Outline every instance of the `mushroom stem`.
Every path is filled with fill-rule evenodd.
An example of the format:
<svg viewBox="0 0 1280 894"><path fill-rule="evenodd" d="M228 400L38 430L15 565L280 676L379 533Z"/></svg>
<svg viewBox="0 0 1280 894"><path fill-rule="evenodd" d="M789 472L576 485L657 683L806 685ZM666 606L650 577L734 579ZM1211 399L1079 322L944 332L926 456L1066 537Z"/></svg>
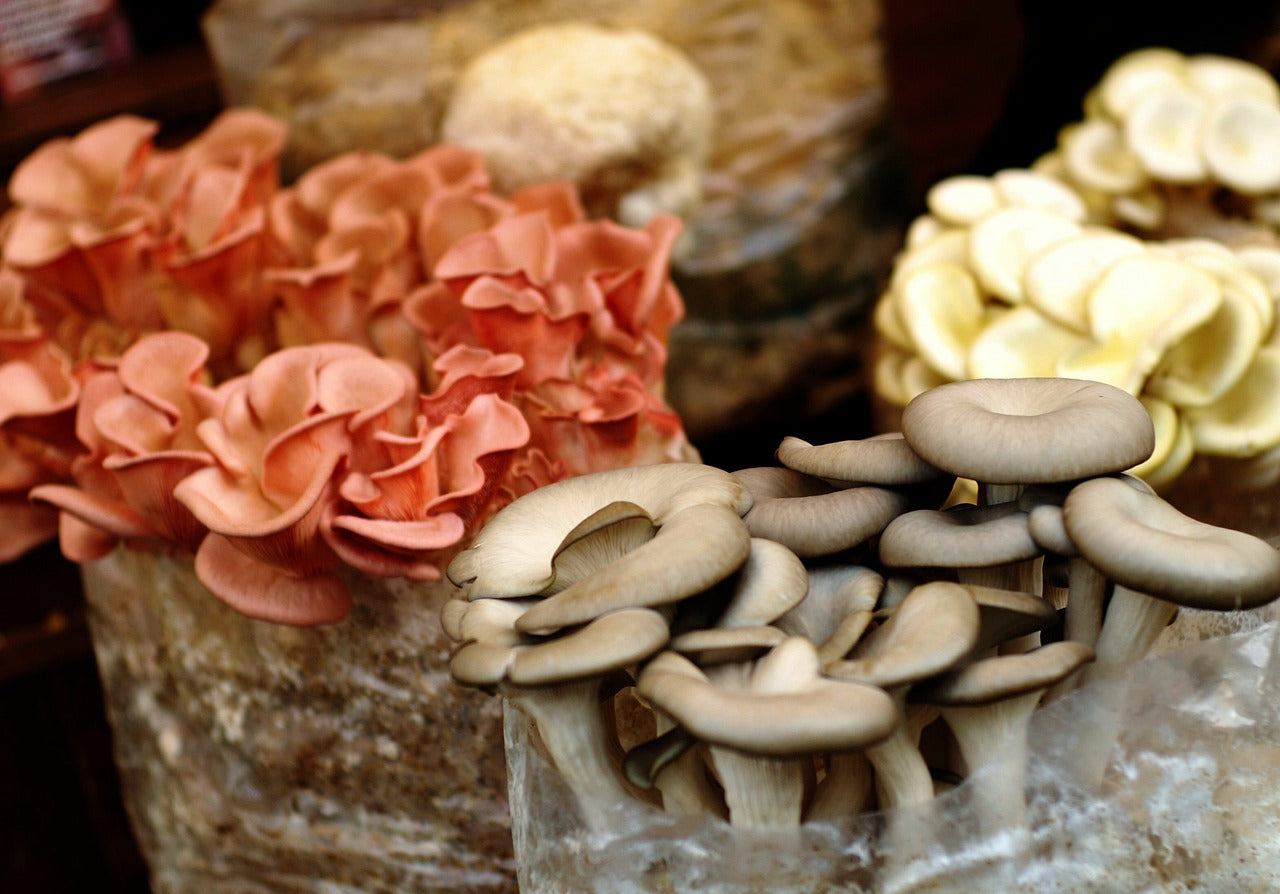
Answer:
<svg viewBox="0 0 1280 894"><path fill-rule="evenodd" d="M953 733L973 785L977 814L984 830L989 834L1025 829L1026 813L1025 788L1027 753L1027 731L1030 717L1039 702L1042 690L1033 691L985 705L941 707L941 714Z"/></svg>
<svg viewBox="0 0 1280 894"><path fill-rule="evenodd" d="M1115 583L1096 646L1097 664L1086 671L1083 681L1088 682L1110 671L1127 666L1143 658L1164 629L1172 620L1177 610L1176 605Z"/></svg>
<svg viewBox="0 0 1280 894"><path fill-rule="evenodd" d="M873 787L873 776L870 764L865 754L860 751L830 753L826 759L826 775L818 785L812 802L805 815L805 821L839 821L847 819L861 812L866 808Z"/></svg>
<svg viewBox="0 0 1280 894"><path fill-rule="evenodd" d="M712 745L710 749L711 765L724 790L731 825L755 829L799 827L806 790L808 762L802 758L779 758L743 753L727 747Z"/></svg>
<svg viewBox="0 0 1280 894"><path fill-rule="evenodd" d="M532 720L555 766L573 793L589 822L599 817L602 810L630 797L607 751L607 736L598 702L599 679L592 678L549 687L529 688L505 687L505 696Z"/></svg>
<svg viewBox="0 0 1280 894"><path fill-rule="evenodd" d="M905 720L898 724L887 739L868 748L866 754L875 770L876 789L883 809L927 803L933 800L934 790L930 771L917 745L917 736ZM904 712L907 687L900 687L891 692L900 711Z"/></svg>
<svg viewBox="0 0 1280 894"><path fill-rule="evenodd" d="M653 784L660 792L663 809L668 813L687 815L713 815L727 819L724 805L708 777L704 752L688 733L661 712L656 712L655 717L659 739L678 738L679 754L665 761L656 771Z"/></svg>
<svg viewBox="0 0 1280 894"><path fill-rule="evenodd" d="M1068 559L1068 595L1063 638L1091 646L1095 645L1102 627L1103 608L1107 585L1106 577L1086 559L1077 556Z"/></svg>

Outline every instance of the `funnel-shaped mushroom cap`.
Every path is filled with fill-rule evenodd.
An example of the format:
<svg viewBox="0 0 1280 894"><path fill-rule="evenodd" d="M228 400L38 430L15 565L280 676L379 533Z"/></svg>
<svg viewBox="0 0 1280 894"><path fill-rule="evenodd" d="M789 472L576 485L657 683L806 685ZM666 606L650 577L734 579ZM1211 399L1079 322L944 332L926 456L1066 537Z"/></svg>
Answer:
<svg viewBox="0 0 1280 894"><path fill-rule="evenodd" d="M1118 388L1096 382L1068 379L1029 378L1000 380L980 379L949 383L917 396L902 412L902 432L913 449L927 461L955 475L989 483L1008 484L1065 481L1122 471L1147 459L1154 447L1154 432L1151 420L1139 400Z"/></svg>
<svg viewBox="0 0 1280 894"><path fill-rule="evenodd" d="M740 470L733 473L750 491L755 502L744 518L752 535L782 543L802 558L829 555L860 545L878 532L910 505L910 497L899 491L869 485L837 490L819 479L785 468L764 467Z"/></svg>
<svg viewBox="0 0 1280 894"><path fill-rule="evenodd" d="M816 477L838 481L882 485L904 485L922 483L945 477L946 473L923 460L914 452L900 433L895 432L858 440L846 440L816 446L796 437L785 437L776 451L777 459L786 467Z"/></svg>
<svg viewBox="0 0 1280 894"><path fill-rule="evenodd" d="M1273 193L1280 185L1280 111L1273 97L1269 102L1246 96L1232 96L1219 101L1209 112L1201 138L1204 158L1210 172L1215 178L1233 190L1247 194Z"/></svg>
<svg viewBox="0 0 1280 894"><path fill-rule="evenodd" d="M885 566L893 568L929 567L964 568L980 568L1033 558L1040 553L1027 528L1027 513L1019 509L1014 501L980 507L965 503L946 510L916 510L899 515L884 529L879 542L880 559Z"/></svg>
<svg viewBox="0 0 1280 894"><path fill-rule="evenodd" d="M933 681L913 688L910 700L939 706L982 705L1044 689L1066 678L1095 657L1092 648L1081 643L1065 641L1050 644L1026 653L997 656L976 661Z"/></svg>
<svg viewBox="0 0 1280 894"><path fill-rule="evenodd" d="M1117 478L1099 478L1080 484L1069 493L1063 509L1066 529L1083 556L1112 580L1128 588L1186 606L1205 609L1234 610L1249 608L1270 602L1280 594L1280 553L1272 546L1255 536L1190 519L1155 494L1141 492Z"/></svg>
<svg viewBox="0 0 1280 894"><path fill-rule="evenodd" d="M914 588L884 624L864 637L855 650L855 658L829 664L824 670L829 676L891 688L908 684L943 673L970 654L978 640L980 629L980 611L969 590L961 585L944 581L934 581Z"/></svg>
<svg viewBox="0 0 1280 894"><path fill-rule="evenodd" d="M494 516L478 534L472 547L457 555L447 568L450 580L460 585L469 583L472 596L512 597L541 593L555 579L551 561L569 534L585 519L613 502L629 502L641 507L659 526L681 510L702 503L729 507L740 515L750 507L750 494L727 472L698 464L674 463L603 471L551 483L517 499Z"/></svg>
<svg viewBox="0 0 1280 894"><path fill-rule="evenodd" d="M567 626L585 623L604 613L629 607L669 605L704 591L728 577L747 560L752 543L745 524L733 508L704 502L684 508L670 517L647 542L563 590L535 604L516 623L526 633L548 633Z"/></svg>
<svg viewBox="0 0 1280 894"><path fill-rule="evenodd" d="M844 657L858 641L869 624L885 583L884 578L877 572L864 566L833 566L809 570L809 592L803 600L775 622L776 626L788 634L801 636L818 645L819 654L824 664Z"/></svg>
<svg viewBox="0 0 1280 894"><path fill-rule="evenodd" d="M744 689L727 689L714 685L692 662L672 652L663 652L642 670L637 686L640 695L703 741L755 754L783 756L863 747L887 738L898 722L898 712L892 698L878 687L821 678L817 654L811 642L792 636L756 662Z"/></svg>

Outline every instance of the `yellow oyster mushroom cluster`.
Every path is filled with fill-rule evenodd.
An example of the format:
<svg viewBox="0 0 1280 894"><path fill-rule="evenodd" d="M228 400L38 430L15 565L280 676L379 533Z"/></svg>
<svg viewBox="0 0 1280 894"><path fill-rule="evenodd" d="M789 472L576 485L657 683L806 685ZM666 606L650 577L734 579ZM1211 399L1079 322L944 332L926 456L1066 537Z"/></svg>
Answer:
<svg viewBox="0 0 1280 894"><path fill-rule="evenodd" d="M1186 56L1170 49L1150 48L1127 54L1114 63L1084 101L1085 119L1062 128L1056 149L1034 166L1071 184L1087 202L1095 219L1147 233L1212 235L1231 241L1253 238L1246 223L1260 224L1266 233L1280 221L1280 88L1267 70L1242 60L1212 55Z"/></svg>
<svg viewBox="0 0 1280 894"><path fill-rule="evenodd" d="M1133 472L1159 488L1175 480L1196 454L1261 459L1280 452L1280 336L1275 325L1280 285L1280 249L1255 245L1233 249L1206 238L1148 242L1120 230L1092 223L1084 199L1059 181L1032 171L1007 170L990 177L958 176L939 182L927 194L928 212L913 224L873 317L881 342L873 379L878 397L899 408L925 390L950 381L983 378L1065 377L1106 382L1139 397L1156 423L1156 452Z"/></svg>

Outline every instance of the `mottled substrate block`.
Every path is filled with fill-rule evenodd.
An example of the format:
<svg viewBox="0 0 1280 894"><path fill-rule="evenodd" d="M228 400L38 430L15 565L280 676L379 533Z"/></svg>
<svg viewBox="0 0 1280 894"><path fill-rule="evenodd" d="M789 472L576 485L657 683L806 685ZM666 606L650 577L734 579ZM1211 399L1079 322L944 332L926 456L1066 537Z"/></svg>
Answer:
<svg viewBox="0 0 1280 894"><path fill-rule="evenodd" d="M94 640L127 804L157 892L257 892L335 890L493 894L516 891L503 763L501 706L497 699L451 684L447 668L449 646L437 617L450 585L352 578L355 609L346 621L328 628L292 629L249 620L226 607L199 584L188 561L123 550L82 566Z"/></svg>

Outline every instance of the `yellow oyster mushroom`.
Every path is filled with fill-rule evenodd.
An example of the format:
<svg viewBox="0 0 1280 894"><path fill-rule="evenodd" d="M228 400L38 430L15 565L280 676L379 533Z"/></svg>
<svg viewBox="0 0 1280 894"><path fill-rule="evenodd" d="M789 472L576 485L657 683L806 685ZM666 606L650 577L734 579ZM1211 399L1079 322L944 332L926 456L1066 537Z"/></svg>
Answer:
<svg viewBox="0 0 1280 894"><path fill-rule="evenodd" d="M1138 159L1126 146L1121 131L1113 122L1103 119L1093 119L1065 127L1060 135L1061 153L1064 167L1072 181L1087 189L1114 194L1130 193L1141 188L1147 177Z"/></svg>
<svg viewBox="0 0 1280 894"><path fill-rule="evenodd" d="M974 225L969 234L969 263L984 290L1010 304L1023 302L1022 274L1030 259L1049 246L1080 234L1082 228L1077 222L1040 208L1014 207L999 211Z"/></svg>
<svg viewBox="0 0 1280 894"><path fill-rule="evenodd" d="M966 264L968 256L969 233L967 229L948 229L929 241L914 247L898 256L895 260L890 280L890 291L897 291L905 279L916 271L939 263Z"/></svg>
<svg viewBox="0 0 1280 894"><path fill-rule="evenodd" d="M1141 254L1145 249L1138 239L1116 231L1088 232L1053 245L1031 259L1024 272L1023 286L1028 303L1056 323L1083 333L1089 331L1087 304L1090 290L1104 271L1121 259Z"/></svg>
<svg viewBox="0 0 1280 894"><path fill-rule="evenodd" d="M1207 407L1190 409L1183 414L1199 452L1216 455L1242 457L1259 454L1280 444L1280 402L1275 398L1280 392L1280 348L1265 347L1259 350L1245 375L1217 402Z"/></svg>
<svg viewBox="0 0 1280 894"><path fill-rule="evenodd" d="M1106 338L1086 340L1059 358L1055 372L1058 377L1091 380L1121 388L1136 397L1141 391L1146 373L1141 369L1142 341L1130 339L1118 332Z"/></svg>
<svg viewBox="0 0 1280 894"><path fill-rule="evenodd" d="M1165 201L1154 189L1147 188L1139 192L1115 197L1112 206L1112 211L1118 220L1141 230L1154 230L1162 225L1165 215Z"/></svg>
<svg viewBox="0 0 1280 894"><path fill-rule="evenodd" d="M913 355L903 363L901 371L902 376L901 387L908 403L921 394L948 382L948 380L940 376L932 369L917 355Z"/></svg>
<svg viewBox="0 0 1280 894"><path fill-rule="evenodd" d="M1194 246L1178 252L1178 257L1215 277L1224 288L1230 287L1240 292L1257 315L1264 339L1271 333L1275 320L1275 301L1270 290L1260 277L1253 273L1238 255L1221 245L1207 240L1194 240Z"/></svg>
<svg viewBox="0 0 1280 894"><path fill-rule="evenodd" d="M877 303L873 311L873 324L878 334L887 342L893 346L909 353L913 353L915 349L913 341L902 320L892 293L886 293Z"/></svg>
<svg viewBox="0 0 1280 894"><path fill-rule="evenodd" d="M1166 48L1149 48L1126 54L1110 66L1096 88L1098 107L1112 117L1119 120L1124 118L1136 103L1153 89L1180 84L1186 76L1187 62L1181 53Z"/></svg>
<svg viewBox="0 0 1280 894"><path fill-rule="evenodd" d="M942 221L932 215L926 214L918 217L909 225L904 237L904 248L911 249L918 247L934 240L949 229Z"/></svg>
<svg viewBox="0 0 1280 894"><path fill-rule="evenodd" d="M898 407L904 407L912 398L906 392L903 369L908 360L917 359L912 352L889 345L883 345L878 352L873 369L872 382L876 394L889 403Z"/></svg>
<svg viewBox="0 0 1280 894"><path fill-rule="evenodd" d="M1146 392L1180 407L1204 407L1220 399L1245 373L1262 343L1263 332L1261 322L1251 300L1239 287L1228 283L1222 289L1223 300L1213 315L1167 351L1147 381Z"/></svg>
<svg viewBox="0 0 1280 894"><path fill-rule="evenodd" d="M1267 70L1259 66L1241 59L1217 55L1207 54L1190 57L1186 62L1185 81L1198 91L1214 97L1223 96L1248 97L1274 104L1280 101L1280 88Z"/></svg>
<svg viewBox="0 0 1280 894"><path fill-rule="evenodd" d="M1155 434L1155 444L1151 457L1129 470L1130 474L1140 477L1154 488L1162 487L1176 479L1190 462L1194 455L1194 445L1189 428L1183 424L1176 408L1168 402L1148 395L1141 395L1139 399L1151 418Z"/></svg>
<svg viewBox="0 0 1280 894"><path fill-rule="evenodd" d="M1275 103L1248 97L1229 96L1216 103L1208 112L1202 132L1201 143L1204 160L1210 174L1225 186L1242 193L1253 195L1273 192L1280 187L1280 110Z"/></svg>
<svg viewBox="0 0 1280 894"><path fill-rule="evenodd" d="M1058 325L1040 314L1036 309L1024 305L1012 309L1000 315L984 328L970 346L967 365L968 378L1023 378L1056 376L1059 359L1084 341L1079 334Z"/></svg>
<svg viewBox="0 0 1280 894"><path fill-rule="evenodd" d="M1039 208L1078 222L1085 222L1088 218L1088 209L1082 198L1072 189L1057 179L1023 169L1006 169L996 173L991 181L1005 206Z"/></svg>
<svg viewBox="0 0 1280 894"><path fill-rule="evenodd" d="M894 293L899 315L923 361L938 374L949 379L958 380L966 377L966 359L970 345L984 327L985 317L984 303L972 275L963 267L950 263L933 265L913 272Z"/></svg>
<svg viewBox="0 0 1280 894"><path fill-rule="evenodd" d="M956 175L938 182L929 189L926 195L926 205L932 215L944 223L954 226L967 226L1000 209L1004 203L994 183L988 178L975 175Z"/></svg>
<svg viewBox="0 0 1280 894"><path fill-rule="evenodd" d="M1149 175L1155 178L1177 184L1188 184L1203 181L1208 173L1200 149L1200 133L1208 111L1208 101L1201 95L1182 85L1173 85L1146 93L1137 101L1124 121L1125 143L1138 158Z"/></svg>

